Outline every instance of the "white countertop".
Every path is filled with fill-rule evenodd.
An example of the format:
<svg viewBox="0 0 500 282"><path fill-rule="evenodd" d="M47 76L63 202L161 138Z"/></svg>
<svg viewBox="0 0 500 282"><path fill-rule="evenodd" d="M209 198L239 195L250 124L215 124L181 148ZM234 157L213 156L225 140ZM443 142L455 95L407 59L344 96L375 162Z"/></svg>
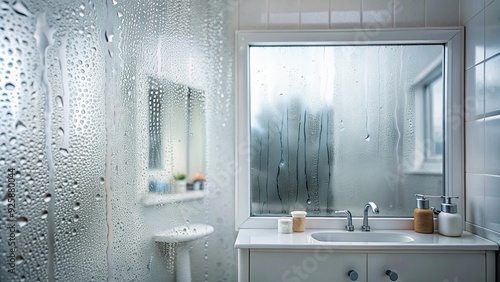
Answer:
<svg viewBox="0 0 500 282"><path fill-rule="evenodd" d="M381 232L391 232L404 234L412 237L415 241L406 243L378 242L374 243L370 242L320 242L315 240L311 237L311 233L332 231L337 232L348 232L341 230L315 229L310 229L300 233L282 234L278 233L276 229L240 229L235 244L235 248L240 249L314 249L320 247L324 249L353 250L419 250L454 251L462 250L477 251L494 251L499 250L498 244L478 236L465 231L461 237L448 237L441 235L437 232L433 234L423 234L417 233L412 230L372 230L371 233ZM361 233L361 231L355 231L352 233Z"/></svg>

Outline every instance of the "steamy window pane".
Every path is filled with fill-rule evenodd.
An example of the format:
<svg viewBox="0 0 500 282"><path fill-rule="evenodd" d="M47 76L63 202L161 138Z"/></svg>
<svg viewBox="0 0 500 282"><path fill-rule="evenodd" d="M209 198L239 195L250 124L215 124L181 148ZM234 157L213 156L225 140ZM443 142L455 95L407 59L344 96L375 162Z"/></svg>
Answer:
<svg viewBox="0 0 500 282"><path fill-rule="evenodd" d="M439 173L415 173L420 156L425 155L421 130L424 111L416 111L416 100L418 79L431 63L442 59L444 47L440 45L387 45L387 46L256 46L250 47L251 177L251 216L271 216L287 214L293 210L306 210L310 216L333 215L333 210L348 209L355 215L360 216L364 205L367 201L374 201L380 208L380 216L412 216L415 193L443 194L443 175ZM431 127L427 131L441 138L441 144L434 144L433 150L442 152L443 118L443 102L442 79L438 80L436 89L440 87L440 93L432 96L433 109Z"/></svg>

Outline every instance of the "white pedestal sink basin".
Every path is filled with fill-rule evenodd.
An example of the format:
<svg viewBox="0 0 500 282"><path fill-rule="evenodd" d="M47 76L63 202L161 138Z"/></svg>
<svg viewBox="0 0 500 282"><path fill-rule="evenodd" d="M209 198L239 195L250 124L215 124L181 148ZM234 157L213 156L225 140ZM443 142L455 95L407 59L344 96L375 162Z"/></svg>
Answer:
<svg viewBox="0 0 500 282"><path fill-rule="evenodd" d="M342 243L407 243L415 241L413 238L405 234L393 232L328 232L319 232L311 234L311 237L315 240L323 242Z"/></svg>
<svg viewBox="0 0 500 282"><path fill-rule="evenodd" d="M189 251L193 243L197 240L210 235L215 230L212 226L204 224L190 224L183 226L178 226L169 230L155 234L154 239L156 242L169 243L174 243L176 246L176 263L175 267L176 271L176 282L191 282L190 254Z"/></svg>

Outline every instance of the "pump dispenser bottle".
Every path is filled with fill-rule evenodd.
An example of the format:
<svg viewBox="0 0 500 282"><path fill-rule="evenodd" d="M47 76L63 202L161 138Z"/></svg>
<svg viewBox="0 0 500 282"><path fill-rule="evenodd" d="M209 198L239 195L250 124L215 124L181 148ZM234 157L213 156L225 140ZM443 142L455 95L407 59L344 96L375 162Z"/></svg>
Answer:
<svg viewBox="0 0 500 282"><path fill-rule="evenodd" d="M417 206L414 210L414 231L420 233L430 234L434 232L433 211L429 207L429 200L426 195L416 194L416 198Z"/></svg>
<svg viewBox="0 0 500 282"><path fill-rule="evenodd" d="M456 195L455 197L449 196L443 197L443 202L441 205L441 210L438 215L438 228L439 233L446 236L457 237L462 235L463 229L463 224L461 215L457 213L457 205L451 202L451 198L458 198Z"/></svg>

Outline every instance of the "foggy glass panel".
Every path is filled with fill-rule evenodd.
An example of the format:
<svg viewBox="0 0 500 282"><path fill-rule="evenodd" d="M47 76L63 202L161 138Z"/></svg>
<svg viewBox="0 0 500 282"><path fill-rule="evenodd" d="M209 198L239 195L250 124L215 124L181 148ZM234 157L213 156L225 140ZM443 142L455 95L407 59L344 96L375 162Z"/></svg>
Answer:
<svg viewBox="0 0 500 282"><path fill-rule="evenodd" d="M430 65L437 61L442 62L444 47L440 45L389 45L385 46L250 46L250 95L251 129L250 133L251 151L251 216L276 216L288 214L294 210L306 210L309 216L332 216L335 210L348 209L356 216L362 216L363 205L370 200L379 206L381 216L411 217L415 206L415 193L442 195L444 190L441 157L438 171L425 171L425 148L419 144L435 144L435 148L443 145L443 102L444 98L442 80L432 98L435 104L441 103L440 114L434 113L432 119L433 140L421 130L426 130L425 112L421 106L426 84L421 81Z"/></svg>
<svg viewBox="0 0 500 282"><path fill-rule="evenodd" d="M170 177L177 169L177 158L213 176L233 170L227 167L235 157L225 149L233 147L234 142L231 138L217 139L231 131L233 97L228 94L232 82L229 39L225 37L228 13L226 4L222 1L186 0L117 1L7 0L0 4L0 169L2 205L0 224L0 281L175 281L175 251L159 245L152 239L155 233L177 226L201 222L216 226L215 232L190 248L192 267L193 281L236 281L236 259L232 243L235 237L233 219L227 217L227 211L234 204L233 184L218 182L211 195L216 198L216 205L209 205L211 199L207 196L203 200L145 207L138 202L148 192L149 160L149 76L202 90L204 94L190 100L185 96L168 97L158 108L159 112L176 107L188 113L161 120L151 127L162 129L157 140L163 150L161 176ZM184 140L175 139L168 129L181 125ZM199 133L202 137L187 145L185 137ZM186 162L186 147L193 153ZM176 146L182 146L185 155L181 156ZM10 238L15 238L15 245L7 244ZM211 143L205 142L205 135L210 135ZM207 180L207 187L215 186ZM211 109L205 117L205 108Z"/></svg>

